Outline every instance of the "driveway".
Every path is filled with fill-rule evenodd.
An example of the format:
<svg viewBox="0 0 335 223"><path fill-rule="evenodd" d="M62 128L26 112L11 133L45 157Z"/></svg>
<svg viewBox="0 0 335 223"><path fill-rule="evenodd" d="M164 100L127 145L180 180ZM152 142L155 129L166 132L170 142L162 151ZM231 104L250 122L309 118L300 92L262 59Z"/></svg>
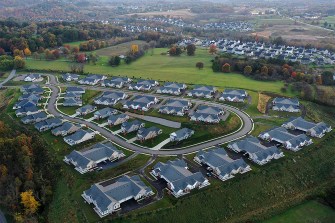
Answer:
<svg viewBox="0 0 335 223"><path fill-rule="evenodd" d="M124 113L130 116L150 122L158 124L172 128L179 128L181 127L181 123L173 121L172 121L165 119L151 116L141 115L128 112Z"/></svg>

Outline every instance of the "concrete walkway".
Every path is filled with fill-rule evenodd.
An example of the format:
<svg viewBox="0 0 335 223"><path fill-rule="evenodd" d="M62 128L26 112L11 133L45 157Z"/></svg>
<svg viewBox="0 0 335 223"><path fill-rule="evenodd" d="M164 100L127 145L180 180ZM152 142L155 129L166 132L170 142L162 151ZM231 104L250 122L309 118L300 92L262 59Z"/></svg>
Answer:
<svg viewBox="0 0 335 223"><path fill-rule="evenodd" d="M114 135L121 133L122 130L120 129L118 130L113 132Z"/></svg>
<svg viewBox="0 0 335 223"><path fill-rule="evenodd" d="M150 122L151 122L165 126L172 128L179 128L181 127L181 123L168 120L161 118L150 116L136 114L128 112L124 113L132 117L144 120Z"/></svg>
<svg viewBox="0 0 335 223"><path fill-rule="evenodd" d="M137 139L137 137L133 137L135 138L132 138L126 141L129 143L132 143L136 141Z"/></svg>
<svg viewBox="0 0 335 223"><path fill-rule="evenodd" d="M152 150L160 150L162 147L170 142L170 138L167 139L163 141L154 147L150 149Z"/></svg>

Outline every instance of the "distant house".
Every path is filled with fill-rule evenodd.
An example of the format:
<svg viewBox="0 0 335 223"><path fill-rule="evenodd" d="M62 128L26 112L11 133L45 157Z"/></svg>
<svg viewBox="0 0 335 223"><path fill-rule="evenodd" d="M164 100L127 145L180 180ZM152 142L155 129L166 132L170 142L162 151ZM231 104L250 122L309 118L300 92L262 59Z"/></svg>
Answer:
<svg viewBox="0 0 335 223"><path fill-rule="evenodd" d="M69 92L77 94L83 94L85 93L85 89L81 87L71 86L69 87L67 87L66 92Z"/></svg>
<svg viewBox="0 0 335 223"><path fill-rule="evenodd" d="M91 186L91 188L83 192L82 197L90 204L94 204L95 208L94 209L95 211L101 218L118 211L121 210L121 204L129 200L133 199L136 201L140 201L149 197L153 195L154 193L151 188L145 185L139 176L135 175L130 177L131 176L124 175L116 181L107 181L95 184Z"/></svg>
<svg viewBox="0 0 335 223"><path fill-rule="evenodd" d="M53 135L58 136L65 136L73 133L79 130L82 127L78 124L74 124L69 122L65 122L60 126L58 127L53 129L51 132Z"/></svg>
<svg viewBox="0 0 335 223"><path fill-rule="evenodd" d="M208 123L219 123L220 121L220 114L221 116L224 112L222 108L215 107L211 106L203 105L201 107L200 105L194 113L190 115L191 120L194 121L200 121Z"/></svg>
<svg viewBox="0 0 335 223"><path fill-rule="evenodd" d="M79 75L70 73L65 73L67 74L63 74L62 77L63 80L68 82L73 81L78 81L79 79Z"/></svg>
<svg viewBox="0 0 335 223"><path fill-rule="evenodd" d="M251 170L250 166L241 158L235 160L229 157L225 150L222 148L217 148L206 151L199 151L195 157L194 156L194 161L200 164L208 167L207 169L212 171L214 175L218 177L220 180L224 181L234 177L234 175L240 173L242 174Z"/></svg>
<svg viewBox="0 0 335 223"><path fill-rule="evenodd" d="M102 144L103 143L98 143L88 150L82 151L84 152L73 150L69 155L65 156L64 160L66 163L74 165L76 170L82 174L93 170L97 168L98 164L103 162L110 161L112 162L121 158L125 156L125 154L121 151L116 148L110 143Z"/></svg>
<svg viewBox="0 0 335 223"><path fill-rule="evenodd" d="M64 137L64 141L71 146L79 144L86 141L94 138L95 134L95 133L89 130L78 129L74 134Z"/></svg>
<svg viewBox="0 0 335 223"><path fill-rule="evenodd" d="M298 118L292 118L287 122L282 125L284 127L287 129L291 129L294 130L296 129L305 132L306 134L311 136L314 137L322 138L324 135L332 130L331 126L328 125L323 122L317 123L315 123L307 121L301 117L296 117Z"/></svg>
<svg viewBox="0 0 335 223"><path fill-rule="evenodd" d="M276 111L296 112L300 112L300 106L299 101L298 99L282 98L277 97L277 98L274 99L272 105L273 103L273 105L272 109Z"/></svg>
<svg viewBox="0 0 335 223"><path fill-rule="evenodd" d="M99 83L101 81L105 80L106 78L106 76L94 74L95 75L89 75L82 79L78 81L79 84L88 85L95 85Z"/></svg>
<svg viewBox="0 0 335 223"><path fill-rule="evenodd" d="M15 113L17 117L21 117L29 115L35 114L41 111L38 107L34 106L31 106L22 108L16 110Z"/></svg>
<svg viewBox="0 0 335 223"><path fill-rule="evenodd" d="M214 94L215 96L216 88L212 86L204 86L196 85L193 90L189 91L187 94L187 96L194 97L210 98L213 98Z"/></svg>
<svg viewBox="0 0 335 223"><path fill-rule="evenodd" d="M248 95L246 91L245 90L231 89L225 89L222 95L219 99L221 101L239 102L244 102L244 101Z"/></svg>
<svg viewBox="0 0 335 223"><path fill-rule="evenodd" d="M18 101L13 107L14 110L28 107L36 106L38 105L38 101L36 100L31 100L25 99L21 101Z"/></svg>
<svg viewBox="0 0 335 223"><path fill-rule="evenodd" d="M186 111L188 111L191 106L191 104L190 102L185 100L169 99L165 104L159 108L159 112L165 114L169 114L181 116L185 115Z"/></svg>
<svg viewBox="0 0 335 223"><path fill-rule="evenodd" d="M105 92L101 95L95 99L94 98L94 103L100 105L104 105L109 106L114 105L119 101L127 98L127 95L125 93L121 92L111 92L107 91L109 92Z"/></svg>
<svg viewBox="0 0 335 223"><path fill-rule="evenodd" d="M186 128L183 128L179 130L170 134L170 140L171 142L175 142L175 141L179 142L186 139L191 137L194 133L194 131L190 129Z"/></svg>
<svg viewBox="0 0 335 223"><path fill-rule="evenodd" d="M24 94L39 94L39 95L44 93L44 89L39 86L40 85L34 84L30 84L32 85L25 85L21 86L20 91Z"/></svg>
<svg viewBox="0 0 335 223"><path fill-rule="evenodd" d="M30 74L26 76L25 75L24 81L27 82L39 82L43 81L43 77L39 74Z"/></svg>
<svg viewBox="0 0 335 223"><path fill-rule="evenodd" d="M157 89L156 93L169 94L175 95L179 95L181 94L183 90L185 90L187 86L185 84L175 83L168 82L164 84L165 85Z"/></svg>
<svg viewBox="0 0 335 223"><path fill-rule="evenodd" d="M148 111L152 105L157 104L159 101L156 97L152 96L144 96L138 95L133 98L133 99L128 101L124 103L123 108L128 109L140 110L144 111Z"/></svg>
<svg viewBox="0 0 335 223"><path fill-rule="evenodd" d="M103 81L101 85L104 87L108 87L121 88L127 84L131 82L131 79L126 77L112 77L111 79L107 79Z"/></svg>
<svg viewBox="0 0 335 223"><path fill-rule="evenodd" d="M117 110L116 110L112 108L106 107L108 108L104 108L99 110L94 113L94 118L97 119L103 119L109 117L109 116L117 114Z"/></svg>
<svg viewBox="0 0 335 223"><path fill-rule="evenodd" d="M154 138L161 134L162 132L162 130L156 127L152 126L153 127L146 128L142 128L138 130L137 135L137 140L143 141Z"/></svg>
<svg viewBox="0 0 335 223"><path fill-rule="evenodd" d="M129 90L145 91L149 91L150 90L154 87L159 85L160 84L156 81L152 80L138 80L137 83L131 84L129 86Z"/></svg>
<svg viewBox="0 0 335 223"><path fill-rule="evenodd" d="M304 146L308 146L308 145L312 144L312 140L305 135L306 134L294 135L290 133L283 127L279 127L264 132L259 135L259 138L264 139L262 140L274 141L281 144L287 149L291 150L295 152L299 150Z"/></svg>
<svg viewBox="0 0 335 223"><path fill-rule="evenodd" d="M74 98L64 98L63 105L65 107L81 106L82 106L82 99Z"/></svg>
<svg viewBox="0 0 335 223"><path fill-rule="evenodd" d="M121 128L121 132L124 133L129 133L134 132L140 129L141 128L145 127L145 123L142 122L137 120L132 120L134 121L126 122L122 123Z"/></svg>
<svg viewBox="0 0 335 223"><path fill-rule="evenodd" d="M41 121L35 124L35 128L39 131L41 132L45 131L58 127L62 125L62 120L58 118L48 118L48 119Z"/></svg>
<svg viewBox="0 0 335 223"><path fill-rule="evenodd" d="M115 126L121 124L125 122L129 119L129 116L125 114L119 114L117 115L112 115L108 117L108 124L112 126Z"/></svg>
<svg viewBox="0 0 335 223"><path fill-rule="evenodd" d="M275 146L269 147L262 145L258 139L254 137L250 136L250 137L230 143L227 147L235 152L244 154L246 156L252 161L260 165L263 165L269 162L273 159L278 159L284 156L283 152L276 147Z"/></svg>
<svg viewBox="0 0 335 223"><path fill-rule="evenodd" d="M151 173L154 177L164 179L167 183L167 188L175 197L179 197L184 195L188 193L192 190L196 188L202 188L210 185L209 181L203 176L201 172L192 173L188 169L187 165L185 161L180 159L178 159L171 161L171 160L165 163L160 162L155 165Z"/></svg>
<svg viewBox="0 0 335 223"><path fill-rule="evenodd" d="M26 116L21 119L22 123L27 124L31 124L39 122L44 120L47 119L47 115L44 111L40 111L40 112L29 115Z"/></svg>
<svg viewBox="0 0 335 223"><path fill-rule="evenodd" d="M95 106L90 105L86 105L82 107L77 109L76 112L76 114L83 116L84 116L97 110L97 107Z"/></svg>

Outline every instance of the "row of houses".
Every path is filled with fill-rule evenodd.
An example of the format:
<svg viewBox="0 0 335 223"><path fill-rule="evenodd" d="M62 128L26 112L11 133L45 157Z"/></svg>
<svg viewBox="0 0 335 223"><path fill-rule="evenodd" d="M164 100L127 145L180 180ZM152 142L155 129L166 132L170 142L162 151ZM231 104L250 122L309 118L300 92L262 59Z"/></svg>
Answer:
<svg viewBox="0 0 335 223"><path fill-rule="evenodd" d="M66 91L63 97L64 98L63 105L63 106L68 107L81 106L83 105L82 98L84 93L85 95L86 90L84 88L73 86L69 86L71 87L67 87Z"/></svg>

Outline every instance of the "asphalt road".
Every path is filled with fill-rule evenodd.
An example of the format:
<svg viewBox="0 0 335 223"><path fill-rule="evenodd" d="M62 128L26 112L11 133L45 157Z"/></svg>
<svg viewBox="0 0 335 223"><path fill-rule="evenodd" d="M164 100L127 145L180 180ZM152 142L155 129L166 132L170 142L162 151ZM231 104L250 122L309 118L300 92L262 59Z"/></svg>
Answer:
<svg viewBox="0 0 335 223"><path fill-rule="evenodd" d="M75 118L63 115L56 110L56 103L59 92L58 84L56 78L52 75L48 75L50 79L50 84L47 86L51 88L52 92L47 108L48 112L56 116L63 116L63 119L85 125L95 131L100 132L101 135L121 146L137 152L154 155L177 155L191 153L210 147L226 143L246 136L253 128L253 122L251 118L245 113L237 108L226 105L219 104L212 102L205 102L201 100L194 99L193 102L201 101L204 104L223 107L224 109L237 114L241 119L243 123L242 128L238 131L230 135L225 136L221 138L216 139L196 145L185 148L176 148L173 150L159 150L157 151L131 144L116 136L104 128L99 126L95 124L82 119ZM159 96L162 98L167 97L172 98L169 96ZM95 88L101 90L109 90L105 89Z"/></svg>
<svg viewBox="0 0 335 223"><path fill-rule="evenodd" d="M0 88L9 81L13 78L14 78L15 74L16 74L16 70L12 70L8 77L2 82L0 84Z"/></svg>

